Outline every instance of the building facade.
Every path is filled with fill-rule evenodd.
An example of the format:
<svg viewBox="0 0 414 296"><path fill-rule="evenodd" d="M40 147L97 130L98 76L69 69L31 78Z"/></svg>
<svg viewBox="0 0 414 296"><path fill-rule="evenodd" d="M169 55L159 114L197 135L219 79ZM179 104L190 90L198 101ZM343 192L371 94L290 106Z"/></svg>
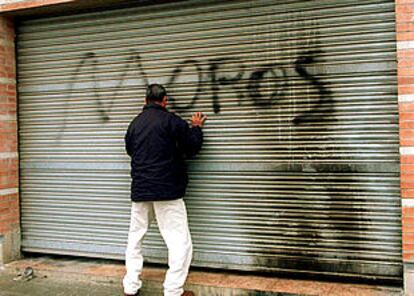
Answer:
<svg viewBox="0 0 414 296"><path fill-rule="evenodd" d="M160 82L168 87L171 109L186 118L195 111L202 111L210 117L205 130L206 141L200 156L188 162L191 179L186 198L195 250L194 266L231 269L332 276L347 279L402 283L404 262L408 268L413 258L413 155L412 114L414 89L412 85L412 25L414 2L388 0L348 1L262 1L144 1L134 4L108 1L105 7L93 1L9 1L1 5L0 60L1 183L0 224L2 260L7 261L17 257L21 251L123 259L129 215L129 191L128 160L123 149L123 136L128 123L141 109L146 84ZM146 239L148 262L165 261L166 251L154 226Z"/></svg>

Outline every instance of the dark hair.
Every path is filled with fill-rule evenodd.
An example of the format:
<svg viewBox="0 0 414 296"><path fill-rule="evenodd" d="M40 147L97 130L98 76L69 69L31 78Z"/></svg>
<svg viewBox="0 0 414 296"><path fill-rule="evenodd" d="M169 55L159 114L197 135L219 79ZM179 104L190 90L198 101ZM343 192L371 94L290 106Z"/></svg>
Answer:
<svg viewBox="0 0 414 296"><path fill-rule="evenodd" d="M161 102L166 95L167 95L166 92L165 88L161 85L159 84L152 84L148 86L146 93L146 100L149 102L154 101Z"/></svg>

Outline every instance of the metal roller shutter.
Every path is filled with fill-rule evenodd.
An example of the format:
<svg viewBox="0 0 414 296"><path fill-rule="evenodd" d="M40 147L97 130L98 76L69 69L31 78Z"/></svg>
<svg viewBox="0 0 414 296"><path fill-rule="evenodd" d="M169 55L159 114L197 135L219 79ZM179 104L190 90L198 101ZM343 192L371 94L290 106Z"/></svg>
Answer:
<svg viewBox="0 0 414 296"><path fill-rule="evenodd" d="M394 13L394 0L263 1L188 1L66 16L22 20L18 32L18 58L23 250L48 253L75 254L108 258L123 258L129 219L129 160L124 152L123 137L128 123L141 109L146 84L154 82L165 83L170 93L170 108L187 119L195 111L203 111L210 117L205 130L205 145L200 155L189 163L191 180L186 198L195 250L194 265L244 270L283 271L385 280L400 281L402 273L399 177L399 156ZM167 252L154 224L146 240L148 262L162 261Z"/></svg>

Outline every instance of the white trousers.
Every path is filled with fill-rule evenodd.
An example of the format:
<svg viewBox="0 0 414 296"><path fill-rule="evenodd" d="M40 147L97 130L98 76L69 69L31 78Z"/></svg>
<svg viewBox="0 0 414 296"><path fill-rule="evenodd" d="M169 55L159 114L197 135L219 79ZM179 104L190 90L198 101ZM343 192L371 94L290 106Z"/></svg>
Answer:
<svg viewBox="0 0 414 296"><path fill-rule="evenodd" d="M143 267L142 242L150 224L155 215L160 232L168 248L168 269L164 283L164 296L180 296L184 292L183 287L187 277L192 257L192 243L188 224L186 208L183 199L176 199L178 200L147 202L132 202L130 227L126 252L126 274L123 280L124 292L127 294L134 294L141 288L142 284L140 277Z"/></svg>

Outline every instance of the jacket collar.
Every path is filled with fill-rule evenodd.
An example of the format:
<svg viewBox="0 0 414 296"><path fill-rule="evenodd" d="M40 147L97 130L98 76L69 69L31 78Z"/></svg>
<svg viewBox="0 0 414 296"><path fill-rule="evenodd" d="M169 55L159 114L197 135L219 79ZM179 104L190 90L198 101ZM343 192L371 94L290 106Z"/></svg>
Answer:
<svg viewBox="0 0 414 296"><path fill-rule="evenodd" d="M154 103L150 102L152 103L149 103L145 105L144 104L143 110L153 109L157 109L165 111L167 111L166 108L165 108L158 104Z"/></svg>

